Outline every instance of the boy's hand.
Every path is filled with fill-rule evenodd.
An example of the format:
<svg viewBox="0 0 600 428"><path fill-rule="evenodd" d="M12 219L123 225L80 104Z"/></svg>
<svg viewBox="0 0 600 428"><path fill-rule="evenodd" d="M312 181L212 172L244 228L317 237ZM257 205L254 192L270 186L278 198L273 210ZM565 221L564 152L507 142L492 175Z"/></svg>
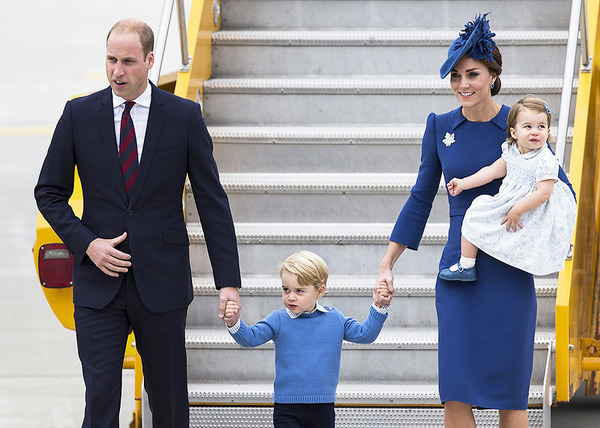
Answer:
<svg viewBox="0 0 600 428"><path fill-rule="evenodd" d="M462 185L462 179L454 178L448 182L447 187L449 192L451 196L455 196L462 192L464 189Z"/></svg>
<svg viewBox="0 0 600 428"><path fill-rule="evenodd" d="M375 304L379 307L383 306L387 306L391 304L392 296L388 287L385 282L380 282L377 286L373 294L373 299Z"/></svg>
<svg viewBox="0 0 600 428"><path fill-rule="evenodd" d="M226 304L224 315L222 319L226 323L228 327L232 327L236 324L240 317L239 309L237 303L233 301L229 300Z"/></svg>

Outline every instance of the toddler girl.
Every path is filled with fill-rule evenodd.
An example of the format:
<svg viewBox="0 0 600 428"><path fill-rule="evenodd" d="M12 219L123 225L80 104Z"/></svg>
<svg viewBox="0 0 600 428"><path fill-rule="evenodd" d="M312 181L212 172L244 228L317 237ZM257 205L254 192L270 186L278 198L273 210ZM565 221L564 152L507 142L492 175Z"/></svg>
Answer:
<svg viewBox="0 0 600 428"><path fill-rule="evenodd" d="M558 161L547 144L552 111L545 102L536 97L527 97L515 103L508 114L508 126L509 138L502 144L502 156L492 164L465 178L453 178L447 185L450 195L455 197L462 191L486 184L495 179L505 177L496 196L482 195L474 200L465 215L462 228L460 261L439 273L440 278L452 281L476 281L475 263L478 249L505 263L535 275L546 275L563 269L574 229L576 216L576 204L573 193L565 183L558 179Z"/></svg>

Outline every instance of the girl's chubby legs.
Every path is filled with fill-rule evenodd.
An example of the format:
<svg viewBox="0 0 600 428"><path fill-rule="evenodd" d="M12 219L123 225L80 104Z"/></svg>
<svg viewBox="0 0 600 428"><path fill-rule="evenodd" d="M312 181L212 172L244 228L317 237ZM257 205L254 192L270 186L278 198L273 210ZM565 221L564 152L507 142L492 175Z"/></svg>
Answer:
<svg viewBox="0 0 600 428"><path fill-rule="evenodd" d="M477 255L478 251L478 248L469 241L462 235L461 236L461 257L465 257L475 259Z"/></svg>

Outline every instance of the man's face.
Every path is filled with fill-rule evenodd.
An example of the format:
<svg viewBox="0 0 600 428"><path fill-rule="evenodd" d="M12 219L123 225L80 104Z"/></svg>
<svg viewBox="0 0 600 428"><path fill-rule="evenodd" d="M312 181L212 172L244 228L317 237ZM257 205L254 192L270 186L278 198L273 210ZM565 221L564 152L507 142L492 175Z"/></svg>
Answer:
<svg viewBox="0 0 600 428"><path fill-rule="evenodd" d="M106 57L106 71L109 82L115 94L126 100L133 100L140 96L146 89L148 82L148 72L153 67L154 57L151 51L145 59L138 33L123 31L112 32L107 42Z"/></svg>

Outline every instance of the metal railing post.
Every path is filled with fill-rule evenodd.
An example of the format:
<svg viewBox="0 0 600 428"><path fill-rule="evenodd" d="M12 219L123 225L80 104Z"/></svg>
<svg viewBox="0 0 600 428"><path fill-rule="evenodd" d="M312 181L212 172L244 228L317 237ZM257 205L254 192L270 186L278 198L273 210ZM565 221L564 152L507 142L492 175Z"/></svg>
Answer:
<svg viewBox="0 0 600 428"><path fill-rule="evenodd" d="M568 123L570 111L576 55L579 25L582 6L582 0L573 0L572 3L566 56L562 91L555 152L560 164L563 165L568 129Z"/></svg>
<svg viewBox="0 0 600 428"><path fill-rule="evenodd" d="M581 18L580 27L580 38L582 49L581 53L582 55L582 59L581 72L591 72L591 59L589 45L589 39L587 5L587 0L582 0Z"/></svg>
<svg viewBox="0 0 600 428"><path fill-rule="evenodd" d="M178 0L177 3L180 40L181 53L182 61L180 71L189 71L190 67L190 58L188 50L188 45L186 24L185 15L184 0Z"/></svg>
<svg viewBox="0 0 600 428"><path fill-rule="evenodd" d="M154 65L150 72L150 80L156 85L158 85L166 44L173 7L174 0L164 0L162 13L154 49Z"/></svg>

